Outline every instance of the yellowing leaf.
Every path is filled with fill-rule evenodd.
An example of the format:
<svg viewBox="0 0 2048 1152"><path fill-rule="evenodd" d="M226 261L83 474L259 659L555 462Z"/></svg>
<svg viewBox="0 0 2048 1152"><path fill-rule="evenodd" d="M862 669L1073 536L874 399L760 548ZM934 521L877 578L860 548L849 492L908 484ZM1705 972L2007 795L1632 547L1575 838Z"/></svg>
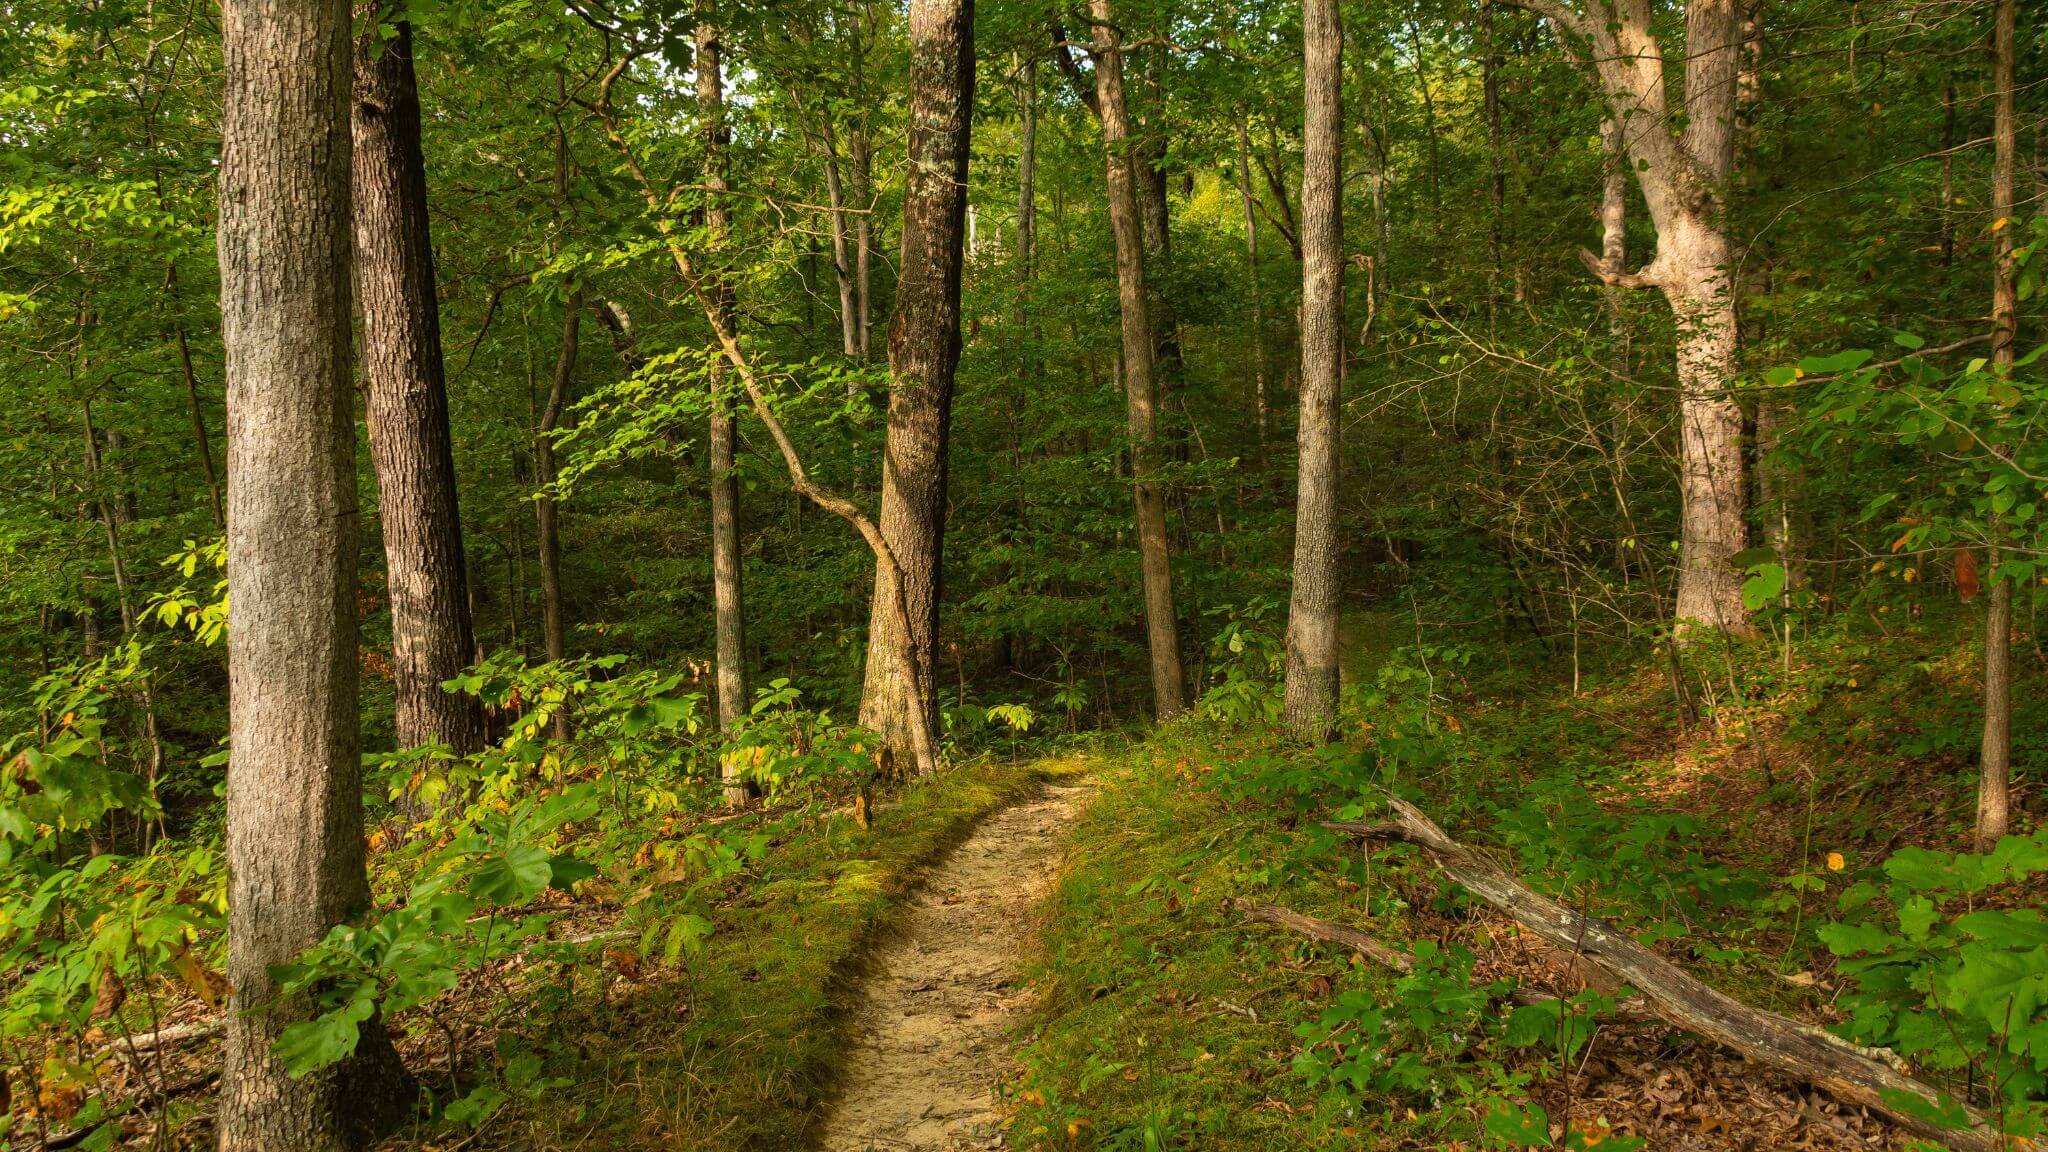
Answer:
<svg viewBox="0 0 2048 1152"><path fill-rule="evenodd" d="M209 969L186 947L180 947L173 956L171 962L174 970L182 981L211 1008L218 1009L223 1004L230 989L228 981L221 975Z"/></svg>

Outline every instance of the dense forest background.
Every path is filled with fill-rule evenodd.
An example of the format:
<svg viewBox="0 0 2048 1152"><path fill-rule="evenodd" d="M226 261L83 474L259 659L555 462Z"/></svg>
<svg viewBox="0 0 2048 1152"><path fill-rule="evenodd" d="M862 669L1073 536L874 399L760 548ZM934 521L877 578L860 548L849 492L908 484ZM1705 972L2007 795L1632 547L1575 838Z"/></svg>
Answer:
<svg viewBox="0 0 2048 1152"><path fill-rule="evenodd" d="M1845 805L1893 778L1800 775L1801 711L1877 669L1919 669L1869 714L1928 717L1897 756L1935 766L1925 824L1856 827L1872 845L1970 848L1986 758L2009 764L2015 834L2040 811L2044 487L2042 247L2048 239L2048 21L2012 2L1760 0L1730 8L1728 168L1680 211L1656 150L1688 138L1688 22L1716 4L1342 0L1335 188L1311 177L1300 2L1094 4L1091 11L991 0L973 9L958 372L936 412L943 529L927 680L942 758L959 765L1172 717L1307 758L1285 735L1306 333L1339 323L1341 453L1331 492L1347 661L1338 734L1401 780L1455 794L1440 747L1479 710L1547 676L1573 707L1707 738L1787 812ZM792 489L783 446L731 381L716 325L729 324L811 480L878 517L901 319L915 96L910 12L867 0L714 4L412 0L357 10L358 102L365 70L405 59L415 77L455 508L442 521L462 581L421 618L461 624L463 713L410 728L392 604L410 579L392 560L373 404L355 413L362 734L377 907L428 909L433 869L508 869L405 931L437 941L431 960L330 952L301 973L307 988L370 987L401 1023L513 946L452 924L602 875L645 956L698 956L729 890L787 829L857 796L862 832L884 763L855 720L907 740L875 696L876 554L848 524ZM43 1139L121 1098L78 1039L154 978L214 1006L225 905L227 383L218 241L224 83L221 11L191 0L13 3L0 37L0 715L10 998L0 1037ZM1156 443L1132 439L1130 331L1105 163L1104 44L1122 67L1131 138L1108 149L1135 178L1158 405ZM1710 224L1729 356L1698 416L1697 335L1666 264ZM1969 1082L1963 1098L2039 1100L2038 1070L1985 1085L1976 1070L2032 1062L2009 1020L1931 1064ZM1661 42L1660 119L1624 121L1613 85L1616 28ZM1149 595L1132 487L1158 490L1172 587L1164 620ZM720 635L713 504L736 496L736 631ZM627 904L632 869L690 871L686 896ZM1305 264L1342 268L1337 309L1303 305ZM1334 250L1314 233L1317 189L1341 210ZM339 1059L341 1041L298 1033L306 1068ZM1803 895L1784 946L1817 947ZM169 1073L143 1105L171 1132ZM751 789L762 823L717 824ZM724 65L704 102L705 27ZM1185 687L1162 687L1162 627ZM1268 782L1282 810L1318 790Z"/></svg>

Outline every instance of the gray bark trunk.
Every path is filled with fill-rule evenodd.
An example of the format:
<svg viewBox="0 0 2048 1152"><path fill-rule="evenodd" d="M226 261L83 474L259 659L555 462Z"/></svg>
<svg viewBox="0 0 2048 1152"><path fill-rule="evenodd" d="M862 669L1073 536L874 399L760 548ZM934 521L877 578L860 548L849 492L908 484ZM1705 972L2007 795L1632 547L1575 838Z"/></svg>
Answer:
<svg viewBox="0 0 2048 1152"><path fill-rule="evenodd" d="M360 1148L401 1097L403 1075L378 1020L366 1021L355 1058L300 1079L289 1077L271 1049L282 1028L309 1016L307 1004L277 1001L270 971L368 907L357 733L356 494L350 371L350 11L345 0L227 0L223 8L224 95L218 247L228 399L228 584L235 608L230 664L227 830L231 1002L227 1020L218 1131L221 1152L288 1152Z"/></svg>
<svg viewBox="0 0 2048 1152"><path fill-rule="evenodd" d="M362 314L363 377L372 455L377 478L393 638L392 662L398 747L407 748L437 741L466 756L483 743L483 716L475 698L440 688L469 665L474 649L445 382L410 26L401 22L388 40L373 25L355 45L353 190L356 243L356 286Z"/></svg>
<svg viewBox="0 0 2048 1152"><path fill-rule="evenodd" d="M1730 246L1722 224L1726 187L1734 159L1738 78L1745 35L1738 0L1691 0L1688 4L1682 116L1668 107L1665 56L1653 32L1649 0L1613 0L1592 14L1559 0L1524 0L1529 7L1581 42L1627 150L1658 237L1658 254L1645 269L1630 275L1585 252L1585 263L1609 285L1660 288L1677 318L1676 366L1680 395L1681 556L1675 615L1680 630L1699 625L1747 634L1751 627L1731 558L1747 545L1747 491L1742 452L1740 411L1731 390L1738 367L1736 301L1730 277ZM1668 130L1674 118L1685 125L1681 136Z"/></svg>
<svg viewBox="0 0 2048 1152"><path fill-rule="evenodd" d="M887 340L892 379L879 526L896 563L877 566L861 722L902 750L911 740L908 710L923 708L927 728L937 730L935 679L951 405L960 345L960 297L974 79L972 0L915 0L911 7L911 90L909 156L897 301ZM890 674L893 651L911 652L913 684ZM900 595L910 635L895 636L897 617L891 606ZM890 586L892 566L902 586Z"/></svg>
<svg viewBox="0 0 2048 1152"><path fill-rule="evenodd" d="M1337 0L1304 0L1304 30L1303 295L1301 309L1302 381L1299 402L1299 473L1292 588L1288 625L1284 711L1290 729L1303 739L1322 740L1334 734L1340 687L1339 618L1341 590L1338 537L1343 356L1343 262L1341 212L1341 62L1342 32Z"/></svg>
<svg viewBox="0 0 2048 1152"><path fill-rule="evenodd" d="M1156 719L1166 720L1186 709L1186 699L1173 591L1164 493L1158 480L1157 409L1152 328L1147 298L1143 226L1137 185L1138 173L1124 90L1122 49L1108 0L1091 0L1097 103L1107 155L1107 182L1116 250L1127 417Z"/></svg>

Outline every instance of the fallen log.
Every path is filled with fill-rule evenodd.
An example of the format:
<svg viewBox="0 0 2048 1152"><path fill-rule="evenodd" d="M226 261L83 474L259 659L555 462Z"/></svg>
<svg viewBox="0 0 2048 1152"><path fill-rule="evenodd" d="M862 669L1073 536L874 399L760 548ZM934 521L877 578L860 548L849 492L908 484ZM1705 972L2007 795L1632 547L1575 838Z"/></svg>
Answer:
<svg viewBox="0 0 2048 1152"><path fill-rule="evenodd" d="M1710 1038L1759 1063L1811 1083L1839 1101L1879 1112L1905 1131L1963 1152L1999 1152L2040 1146L2027 1140L2002 1137L1982 1112L1962 1104L1968 1127L1944 1128L1901 1106L1903 1100L1946 1111L1954 1102L1930 1086L1904 1074L1874 1052L1783 1016L1743 1004L1692 976L1625 933L1596 918L1584 916L1527 887L1487 857L1453 839L1411 803L1389 797L1398 819L1381 825L1330 823L1329 828L1371 840L1408 842L1422 848L1450 878L1551 944L1600 965L1640 994L1661 1018L1680 1028Z"/></svg>
<svg viewBox="0 0 2048 1152"><path fill-rule="evenodd" d="M1298 913L1275 904L1245 903L1240 906L1247 919L1279 926L1303 935L1348 947L1369 960L1405 973L1413 970L1415 963L1413 955L1387 945L1358 929ZM1662 1017L1639 997L1618 998L1607 1015L1619 1021L1634 1023ZM1559 997L1517 986L1508 996L1513 1003L1524 1005L1555 1002Z"/></svg>

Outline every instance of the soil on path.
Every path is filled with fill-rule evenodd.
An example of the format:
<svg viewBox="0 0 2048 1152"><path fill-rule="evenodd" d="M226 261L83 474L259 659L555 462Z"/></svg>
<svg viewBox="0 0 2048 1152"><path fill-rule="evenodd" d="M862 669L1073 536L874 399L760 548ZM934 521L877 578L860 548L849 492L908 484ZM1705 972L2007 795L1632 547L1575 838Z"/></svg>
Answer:
<svg viewBox="0 0 2048 1152"><path fill-rule="evenodd" d="M878 953L850 1029L853 1040L841 1072L841 1095L824 1122L823 1152L946 1152L1003 1147L993 1089L1008 1056L1010 1030L1030 1005L1030 992L1021 986L1018 967L1027 951L1032 908L1051 890L1061 845L1089 789L1073 785L1049 787L1036 798L989 818L946 860L906 911L901 932Z"/></svg>

